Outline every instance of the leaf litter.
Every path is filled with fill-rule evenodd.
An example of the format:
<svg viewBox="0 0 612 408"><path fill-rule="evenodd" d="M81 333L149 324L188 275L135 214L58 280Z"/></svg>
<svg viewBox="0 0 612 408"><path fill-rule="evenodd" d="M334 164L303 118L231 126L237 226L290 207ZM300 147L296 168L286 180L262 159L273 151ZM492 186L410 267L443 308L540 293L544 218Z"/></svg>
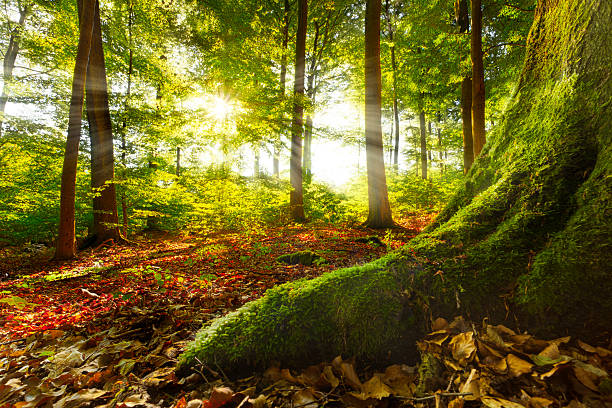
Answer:
<svg viewBox="0 0 612 408"><path fill-rule="evenodd" d="M353 242L356 236L367 236L370 232L296 230L294 242L284 232L276 235L269 230L244 244L227 235L205 241L165 239L143 248L130 249L119 257L115 247L95 256L96 261L110 266L99 274L94 270L61 280L42 281L39 277L59 271L41 271L14 278L6 284L20 284L38 279L31 288L20 286L3 298L18 297L14 302L1 302L4 336L0 351L0 407L171 407L175 408L288 407L315 407L320 406L449 408L478 407L503 408L583 408L612 407L612 351L567 337L545 341L500 325L483 324L480 328L458 317L450 324L441 317L432 322L432 332L417 343L421 353L440 362L435 382L420 377L418 367L396 364L379 371L358 367L355 362L341 357L296 371L276 366L247 378L230 381L219 367L200 366L190 377L178 378L175 374L176 359L203 321L237 307L250 299L253 286L258 288L252 296L258 296L268 287L291 279L316 275L363 258L380 256L383 249ZM333 245L344 250L326 254L331 264L313 267L277 265L273 260L280 254L304 248L305 241L312 250L328 249ZM153 272L126 281L124 271L144 263L143 267L174 268L179 278L203 269L217 277L200 286L163 278L161 283ZM55 318L54 312L71 316L75 309L62 312L62 301L75 303L74 308L82 308L79 319ZM81 259L62 268L73 272L91 269L91 259ZM123 298L112 295L117 286L138 296ZM253 269L243 268L239 261L248 251ZM5 325L21 316L24 327ZM270 279L259 287L261 273ZM82 306L95 303L88 313ZM419 387L419 383L445 386ZM228 257L212 257L224 251ZM290 245L275 246L279 241Z"/></svg>

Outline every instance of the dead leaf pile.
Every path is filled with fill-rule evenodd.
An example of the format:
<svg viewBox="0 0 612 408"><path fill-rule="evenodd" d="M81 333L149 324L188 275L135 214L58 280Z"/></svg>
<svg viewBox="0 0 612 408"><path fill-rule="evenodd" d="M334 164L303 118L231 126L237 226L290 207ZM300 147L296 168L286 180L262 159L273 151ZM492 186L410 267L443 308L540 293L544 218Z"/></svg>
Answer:
<svg viewBox="0 0 612 408"><path fill-rule="evenodd" d="M450 325L443 319L437 319L434 323L435 330L417 344L422 353L429 353L442 362L446 370L442 374L453 391L472 394L454 398L448 406L454 408L469 406L477 402L489 408L551 408L555 407L586 408L612 407L612 383L610 375L612 371L612 351L601 347L593 347L579 340L575 341L568 337L545 341L526 333L519 333L502 325L485 324L478 330L460 318L456 318Z"/></svg>

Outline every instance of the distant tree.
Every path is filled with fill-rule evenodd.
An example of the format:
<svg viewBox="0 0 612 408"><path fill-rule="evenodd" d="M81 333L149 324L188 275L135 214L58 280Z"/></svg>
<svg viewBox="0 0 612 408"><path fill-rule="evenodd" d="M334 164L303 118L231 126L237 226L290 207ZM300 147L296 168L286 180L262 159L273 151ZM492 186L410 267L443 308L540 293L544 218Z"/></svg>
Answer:
<svg viewBox="0 0 612 408"><path fill-rule="evenodd" d="M80 19L79 38L74 71L71 98L70 102L67 138L61 181L59 230L55 255L56 260L75 258L75 208L77 164L81 131L83 105L85 84L88 60L92 42L92 34L96 0L84 0Z"/></svg>
<svg viewBox="0 0 612 408"><path fill-rule="evenodd" d="M485 120L485 91L484 72L482 42L482 4L481 0L471 0L472 8L471 56L472 66L472 132L474 157L478 157L486 141Z"/></svg>
<svg viewBox="0 0 612 408"><path fill-rule="evenodd" d="M422 109L419 114L420 146L421 172L422 179L426 180L428 176L428 165L427 142L427 134L425 113Z"/></svg>
<svg viewBox="0 0 612 408"><path fill-rule="evenodd" d="M6 106L8 99L8 89L13 78L13 71L15 66L15 62L19 51L20 46L19 42L21 30L24 28L26 18L30 10L30 6L26 3L23 7L19 9L19 19L17 24L11 31L7 50L4 56L3 65L3 85L0 97L0 136L2 133L2 128L4 121L4 115Z"/></svg>
<svg viewBox="0 0 612 408"><path fill-rule="evenodd" d="M471 113L472 103L472 81L471 76L466 74L461 83L461 97L460 101L461 105L462 132L463 140L463 165L464 173L468 172L472 165L474 160ZM468 0L455 0L455 15L456 21L460 34L468 33L469 29L469 21Z"/></svg>
<svg viewBox="0 0 612 408"><path fill-rule="evenodd" d="M285 89L287 66L287 50L289 38L289 27L290 23L289 14L291 10L289 0L284 0L283 17L282 40L280 76L280 97L283 101L285 97ZM282 129L278 137L274 144L273 163L273 172L274 176L279 177L280 175L280 137L282 133ZM284 110L281 110L281 123L284 118Z"/></svg>
<svg viewBox="0 0 612 408"><path fill-rule="evenodd" d="M308 9L308 4L307 0L298 0L298 24L296 38L296 52L295 63L294 102L291 145L290 174L290 180L292 188L290 195L290 210L292 219L299 222L305 220L303 202L302 150L304 99L305 55Z"/></svg>
<svg viewBox="0 0 612 408"><path fill-rule="evenodd" d="M381 122L381 87L382 89L380 58L380 28L381 6L380 0L368 0L366 4L365 27L365 128L369 210L366 225L373 228L382 228L394 226L389 202L384 164Z"/></svg>

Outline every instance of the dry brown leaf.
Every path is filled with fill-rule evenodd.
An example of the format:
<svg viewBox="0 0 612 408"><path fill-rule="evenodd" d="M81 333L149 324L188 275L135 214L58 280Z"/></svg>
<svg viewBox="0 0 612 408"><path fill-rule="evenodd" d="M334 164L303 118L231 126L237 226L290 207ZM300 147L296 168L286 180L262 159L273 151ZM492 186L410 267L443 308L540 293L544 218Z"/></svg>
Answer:
<svg viewBox="0 0 612 408"><path fill-rule="evenodd" d="M593 375L588 372L580 367L574 366L573 369L574 374L579 381L585 386L590 389L597 392L598 388L594 381Z"/></svg>
<svg viewBox="0 0 612 408"><path fill-rule="evenodd" d="M550 343L559 345L568 343L571 339L571 336L567 336L563 337L551 340Z"/></svg>
<svg viewBox="0 0 612 408"><path fill-rule="evenodd" d="M609 350L602 347L596 347L596 351L599 356L603 358L605 358L611 356L612 356L612 351Z"/></svg>
<svg viewBox="0 0 612 408"><path fill-rule="evenodd" d="M481 398L481 402L488 408L526 408L524 405L497 397L486 396Z"/></svg>
<svg viewBox="0 0 612 408"><path fill-rule="evenodd" d="M325 366L321 375L320 378L333 389L334 389L338 386L340 382L339 380L334 374L331 366L327 365L329 366Z"/></svg>
<svg viewBox="0 0 612 408"><path fill-rule="evenodd" d="M560 358L560 354L557 343L551 343L550 345L546 347L543 351L538 354L538 356L543 357L545 357L551 360L555 360L559 358Z"/></svg>
<svg viewBox="0 0 612 408"><path fill-rule="evenodd" d="M472 395L465 396L464 399L470 401L477 400L481 397L480 392L479 376L476 369L472 369L469 376L465 383L461 386L460 391L462 393L471 393Z"/></svg>
<svg viewBox="0 0 612 408"><path fill-rule="evenodd" d="M547 408L551 407L554 403L554 401L545 398L537 397L532 397L528 400L529 406L531 408Z"/></svg>
<svg viewBox="0 0 612 408"><path fill-rule="evenodd" d="M470 361L471 361L476 351L476 346L475 342L473 338L473 332L464 332L466 333L461 333L453 337L450 343L451 348L453 357L456 360L462 365L466 365Z"/></svg>
<svg viewBox="0 0 612 408"><path fill-rule="evenodd" d="M449 324L447 320L441 317L437 317L432 323L432 331L437 331L441 330L446 329L448 328Z"/></svg>
<svg viewBox="0 0 612 408"><path fill-rule="evenodd" d="M544 380L552 376L558 371L561 369L569 366L570 361L561 361L561 362L554 364L553 368L547 372L540 375L540 379Z"/></svg>
<svg viewBox="0 0 612 408"><path fill-rule="evenodd" d="M312 389L308 388L309 389L304 389L297 392L293 394L292 399L294 405L306 408L310 407L314 408L320 406L317 402L317 398L315 397Z"/></svg>
<svg viewBox="0 0 612 408"><path fill-rule="evenodd" d="M206 406L208 408L217 408L221 406L233 398L234 392L230 388L226 387L215 387L211 393L208 402Z"/></svg>
<svg viewBox="0 0 612 408"><path fill-rule="evenodd" d="M512 377L517 377L521 375L530 373L534 365L520 358L513 354L509 354L506 358L506 361L508 365L509 372Z"/></svg>
<svg viewBox="0 0 612 408"><path fill-rule="evenodd" d="M516 332L503 325L496 325L498 326L494 326L495 330L500 334L503 336L508 336L506 337L514 336L517 334Z"/></svg>
<svg viewBox="0 0 612 408"><path fill-rule="evenodd" d="M354 369L353 365L349 363L343 362L340 355L333 360L332 364L342 375L343 380L350 386L360 393L362 385Z"/></svg>
<svg viewBox="0 0 612 408"><path fill-rule="evenodd" d="M479 340L477 340L478 350L480 354L484 357L504 358L504 355L492 347L483 342Z"/></svg>
<svg viewBox="0 0 612 408"><path fill-rule="evenodd" d="M463 408L465 401L463 398L456 398L452 400L451 400L448 405L448 408Z"/></svg>
<svg viewBox="0 0 612 408"><path fill-rule="evenodd" d="M503 350L507 350L507 346L503 340L500 334L493 326L487 324L486 329L486 334L487 338L490 342Z"/></svg>
<svg viewBox="0 0 612 408"><path fill-rule="evenodd" d="M580 340L577 341L579 347L583 350L589 353L596 353L597 351L598 350L594 347L588 344L583 342Z"/></svg>
<svg viewBox="0 0 612 408"><path fill-rule="evenodd" d="M356 397L364 400L370 398L381 399L387 397L392 394L392 389L387 385L382 380L380 375L374 375L371 379L362 384L362 393L358 395L354 393L352 394Z"/></svg>
<svg viewBox="0 0 612 408"><path fill-rule="evenodd" d="M399 365L394 365L387 367L384 374L383 381L392 388L393 394L404 397L411 397L413 393L411 385L413 385L413 376L408 373Z"/></svg>

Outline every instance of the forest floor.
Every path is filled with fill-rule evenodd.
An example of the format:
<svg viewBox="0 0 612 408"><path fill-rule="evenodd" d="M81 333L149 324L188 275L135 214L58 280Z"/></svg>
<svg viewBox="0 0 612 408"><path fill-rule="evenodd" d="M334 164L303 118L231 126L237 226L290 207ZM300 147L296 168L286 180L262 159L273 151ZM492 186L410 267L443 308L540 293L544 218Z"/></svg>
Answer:
<svg viewBox="0 0 612 408"><path fill-rule="evenodd" d="M352 362L338 358L329 364L319 362L300 373L274 367L261 374L237 381L227 379L221 367L202 366L191 377L177 378L174 371L177 357L202 324L262 295L269 287L295 279L315 277L338 268L365 263L405 244L431 220L427 215L404 219L403 228L387 231L312 225L256 229L240 232L219 232L206 235L174 235L158 233L136 237L129 245L105 247L81 252L77 260L62 263L49 261L49 253L32 247L27 253L8 248L0 260L0 407L160 407L193 408L289 406L293 407L336 406L437 406L451 400L454 408L478 401L490 407L555 407L572 401L573 396L595 395L598 406L612 407L602 395L612 394L612 384L607 373L612 370L612 352L580 343L569 349L569 339L543 342L500 326L483 327L484 332L478 340L475 327L459 319L449 323L440 318L434 324L435 333L422 341L421 350L436 354L445 365L435 370L432 390L447 390L415 399L417 376L416 368L402 365L391 366L382 374L366 369L358 375ZM475 395L482 388L491 387L491 370L505 370L504 378L515 388L511 391L527 402L523 405L503 399L501 395ZM310 249L327 261L319 265L287 265L277 262L278 256ZM544 385L558 372L574 380L574 389L563 388L562 395ZM528 373L536 379L516 387L517 380ZM543 356L535 361L528 356L535 351ZM378 240L363 240L376 235Z"/></svg>

